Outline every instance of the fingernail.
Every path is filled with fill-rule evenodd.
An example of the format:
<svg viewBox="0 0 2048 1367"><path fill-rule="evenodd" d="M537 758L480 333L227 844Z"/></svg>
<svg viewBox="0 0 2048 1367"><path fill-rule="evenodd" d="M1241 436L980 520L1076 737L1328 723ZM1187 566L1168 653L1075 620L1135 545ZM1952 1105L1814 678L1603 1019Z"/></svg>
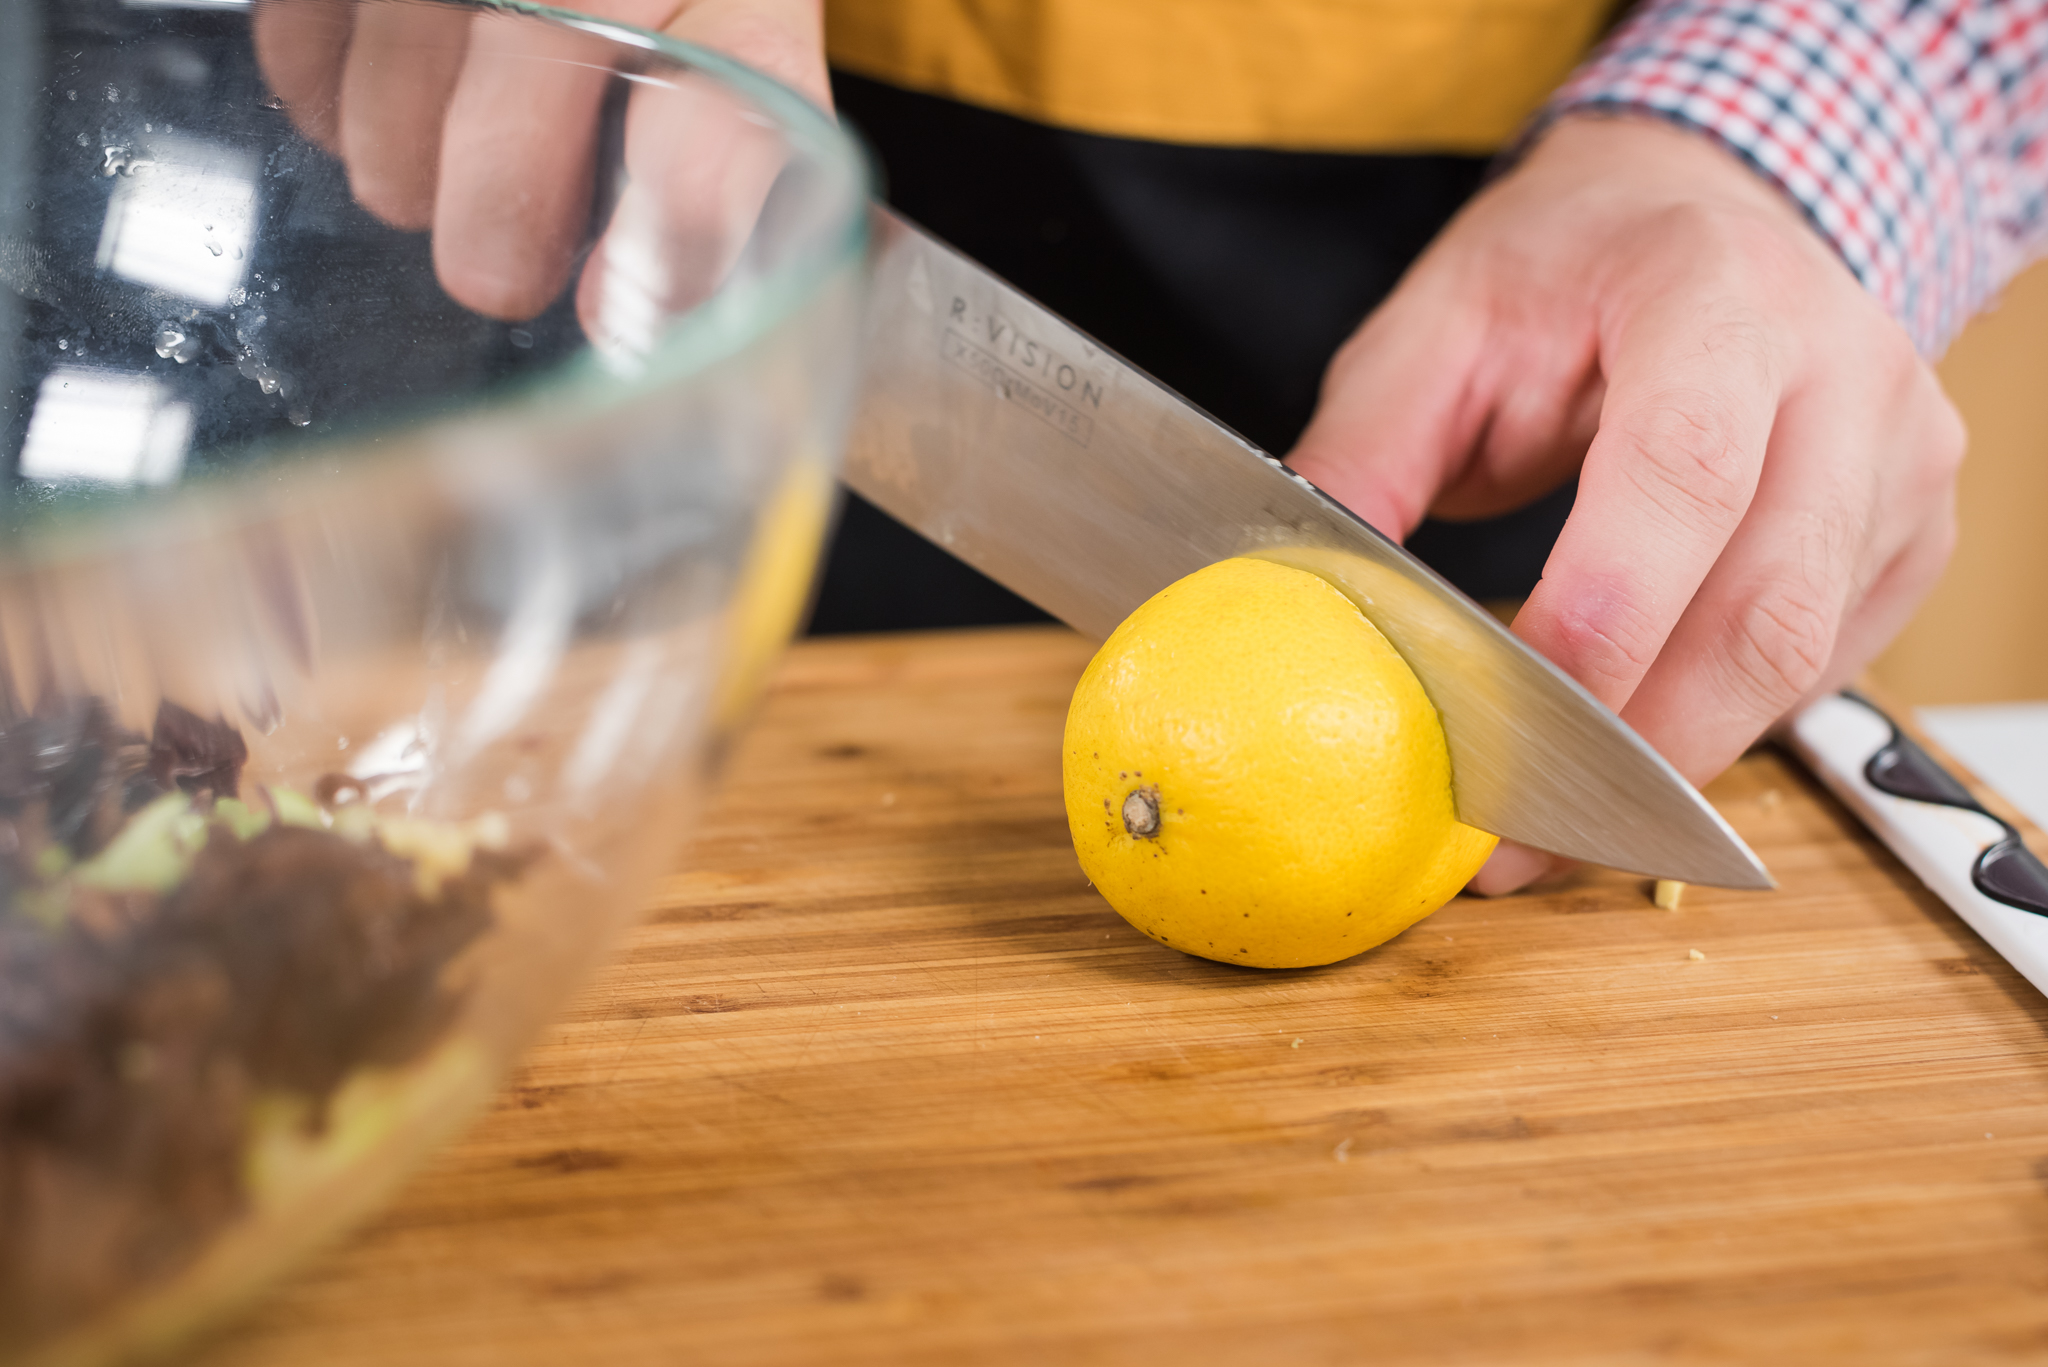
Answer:
<svg viewBox="0 0 2048 1367"><path fill-rule="evenodd" d="M1558 868L1560 863L1552 856L1512 842L1502 841L1467 886L1467 890L1482 896L1500 896L1515 892Z"/></svg>

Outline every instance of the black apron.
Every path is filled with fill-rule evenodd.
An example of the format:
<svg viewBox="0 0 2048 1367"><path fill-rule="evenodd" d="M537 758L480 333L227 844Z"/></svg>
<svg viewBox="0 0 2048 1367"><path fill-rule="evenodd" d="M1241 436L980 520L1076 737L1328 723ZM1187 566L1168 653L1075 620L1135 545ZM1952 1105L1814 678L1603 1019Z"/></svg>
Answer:
<svg viewBox="0 0 2048 1367"><path fill-rule="evenodd" d="M1184 146L1074 133L835 72L834 89L842 116L866 138L880 159L890 203L1271 452L1286 453L1308 422L1327 360L1481 182L1488 161L1481 157L1353 155ZM851 494L823 570L813 634L963 626L1044 620L1045 615ZM1474 598L1519 598L1532 588L1572 502L1571 483L1506 518L1469 523L1425 522L1407 544Z"/></svg>

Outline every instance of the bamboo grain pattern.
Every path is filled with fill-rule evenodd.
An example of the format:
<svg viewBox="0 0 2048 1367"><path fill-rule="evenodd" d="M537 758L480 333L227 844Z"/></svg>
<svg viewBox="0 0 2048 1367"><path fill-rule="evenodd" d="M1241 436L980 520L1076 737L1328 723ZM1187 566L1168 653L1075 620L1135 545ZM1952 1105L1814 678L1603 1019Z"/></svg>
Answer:
<svg viewBox="0 0 2048 1367"><path fill-rule="evenodd" d="M1964 1363L2048 1358L2048 1007L1782 754L1755 752L1708 792L1782 883L1769 894L1691 889L1678 913L1655 909L1641 879L1592 873L1541 894L1453 904L1377 952L1331 969L1260 973L1190 959L1131 932L1082 880L1064 829L1057 750L1066 701L1089 647L1058 629L811 642L792 651L685 860L621 955L585 990L469 1135L430 1164L379 1219L194 1358L203 1367L1045 1363Z"/></svg>

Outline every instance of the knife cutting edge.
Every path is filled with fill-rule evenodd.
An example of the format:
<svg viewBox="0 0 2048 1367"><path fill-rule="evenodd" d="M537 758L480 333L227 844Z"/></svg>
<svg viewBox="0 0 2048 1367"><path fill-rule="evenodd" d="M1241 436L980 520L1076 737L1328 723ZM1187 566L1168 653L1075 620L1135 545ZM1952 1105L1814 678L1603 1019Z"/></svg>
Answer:
<svg viewBox="0 0 2048 1367"><path fill-rule="evenodd" d="M1347 594L1405 658L1441 715L1452 760L1454 798L1461 821L1539 849L1650 876L1740 888L1774 886L1762 864L1711 806L1620 719L1436 573L1293 472L989 272L887 210L877 210L865 389L851 429L845 479L863 497L1084 634L1100 640L1158 589L1221 558L1256 555L1317 573Z"/></svg>

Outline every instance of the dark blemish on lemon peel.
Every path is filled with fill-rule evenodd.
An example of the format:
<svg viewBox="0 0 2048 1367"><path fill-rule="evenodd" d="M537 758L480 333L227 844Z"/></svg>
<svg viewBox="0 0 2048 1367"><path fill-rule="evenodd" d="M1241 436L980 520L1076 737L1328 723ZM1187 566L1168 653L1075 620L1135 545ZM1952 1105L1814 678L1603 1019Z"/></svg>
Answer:
<svg viewBox="0 0 2048 1367"><path fill-rule="evenodd" d="M1134 837L1148 838L1156 835L1161 827L1157 785L1148 785L1131 792L1122 803L1121 814L1126 831Z"/></svg>

